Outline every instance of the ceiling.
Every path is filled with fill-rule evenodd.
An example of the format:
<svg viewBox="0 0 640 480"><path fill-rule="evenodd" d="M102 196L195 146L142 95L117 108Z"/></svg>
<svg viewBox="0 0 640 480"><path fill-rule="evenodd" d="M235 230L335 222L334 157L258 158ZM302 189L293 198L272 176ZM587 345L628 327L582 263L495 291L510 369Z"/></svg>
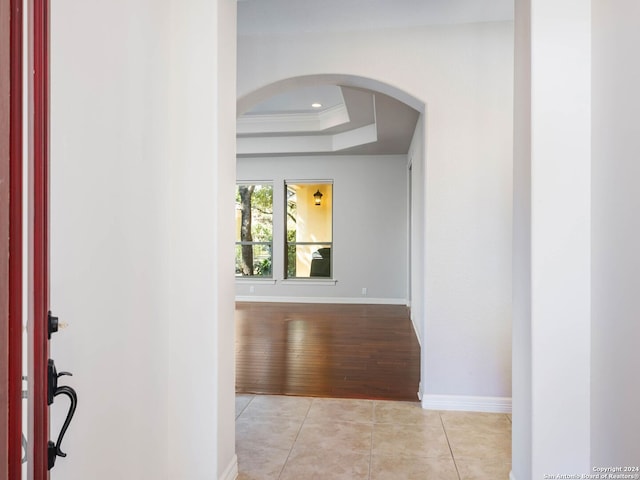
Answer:
<svg viewBox="0 0 640 480"><path fill-rule="evenodd" d="M274 96L257 105L239 118L237 124L237 156L330 155L360 155L407 154L419 114L416 110L397 100L383 94L364 89L327 85L299 88Z"/></svg>
<svg viewBox="0 0 640 480"><path fill-rule="evenodd" d="M238 0L238 35L244 35L318 32L323 33L378 28L404 28L414 26L454 24L514 20L514 0Z"/></svg>
<svg viewBox="0 0 640 480"><path fill-rule="evenodd" d="M237 124L237 149L239 157L256 156L314 155L359 155L406 154L420 113L394 98L369 90L333 85L321 85L313 87L298 88L272 97L255 106L240 117ZM418 26L513 20L515 0L238 0L238 35L297 34L311 32L325 33L382 28L402 28Z"/></svg>

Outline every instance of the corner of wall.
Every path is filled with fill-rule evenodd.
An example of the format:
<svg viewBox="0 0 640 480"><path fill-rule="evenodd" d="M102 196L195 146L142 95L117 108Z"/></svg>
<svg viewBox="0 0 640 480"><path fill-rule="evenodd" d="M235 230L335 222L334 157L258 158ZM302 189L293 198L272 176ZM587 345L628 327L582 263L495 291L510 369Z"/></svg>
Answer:
<svg viewBox="0 0 640 480"><path fill-rule="evenodd" d="M227 467L220 476L218 480L235 480L238 476L239 472L238 467L237 455L234 455L231 461Z"/></svg>

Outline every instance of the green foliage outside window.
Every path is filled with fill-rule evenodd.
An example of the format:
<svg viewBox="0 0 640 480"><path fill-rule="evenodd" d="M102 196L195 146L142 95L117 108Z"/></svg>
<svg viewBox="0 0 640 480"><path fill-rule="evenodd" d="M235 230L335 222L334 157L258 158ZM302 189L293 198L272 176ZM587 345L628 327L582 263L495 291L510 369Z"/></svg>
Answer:
<svg viewBox="0 0 640 480"><path fill-rule="evenodd" d="M272 276L273 208L273 186L268 184L238 184L236 191L236 205L237 223L236 246L236 276L255 276L268 277Z"/></svg>

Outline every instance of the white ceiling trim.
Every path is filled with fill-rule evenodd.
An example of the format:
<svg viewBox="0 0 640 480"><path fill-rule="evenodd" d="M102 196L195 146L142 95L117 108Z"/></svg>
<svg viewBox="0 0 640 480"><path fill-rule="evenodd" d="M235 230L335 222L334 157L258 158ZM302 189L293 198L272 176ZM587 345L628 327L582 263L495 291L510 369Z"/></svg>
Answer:
<svg viewBox="0 0 640 480"><path fill-rule="evenodd" d="M346 104L341 104L316 112L272 114L264 114L256 115L246 114L237 119L237 135L250 134L280 133L293 132L319 132L332 127L348 123L350 119Z"/></svg>
<svg viewBox="0 0 640 480"><path fill-rule="evenodd" d="M338 151L353 147L375 142L377 141L377 124L373 123L356 129L340 133L333 135L333 151Z"/></svg>
<svg viewBox="0 0 640 480"><path fill-rule="evenodd" d="M331 135L293 136L263 137L237 137L237 155L276 154L334 152L370 143L377 142L377 127L376 122L368 125L348 131Z"/></svg>

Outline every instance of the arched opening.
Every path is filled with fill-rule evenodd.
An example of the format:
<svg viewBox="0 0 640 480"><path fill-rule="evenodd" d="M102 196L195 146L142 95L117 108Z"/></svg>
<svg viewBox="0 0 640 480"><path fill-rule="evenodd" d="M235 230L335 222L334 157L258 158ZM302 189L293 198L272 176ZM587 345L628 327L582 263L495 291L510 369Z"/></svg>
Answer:
<svg viewBox="0 0 640 480"><path fill-rule="evenodd" d="M271 244L273 269L261 283L240 281L236 290L238 299L246 300L272 298L294 301L311 301L328 302L331 297L337 303L376 303L403 304L409 307L414 332L421 346L423 331L424 248L424 215L425 103L403 90L381 81L360 76L337 74L321 74L287 78L266 85L240 97L237 102L238 122L238 183L263 182L273 189L273 239ZM328 293L326 288L319 294L306 285L290 287L286 269L278 266L287 241L277 238L278 233L285 230L279 219L284 218L283 207L274 204L286 194L281 185L291 179L313 181L334 179L332 160L356 156L377 157L396 162L401 157L402 181L396 196L381 183L354 197L363 199L346 202L353 208L358 207L366 211L369 196L389 195L389 201L403 204L397 210L401 216L402 232L384 222L394 240L383 239L369 249L370 254L353 251L353 255L344 252L344 242L338 243L331 261L340 262L340 253L352 263L354 258L364 256L360 278L352 278L335 264L336 276L330 275L336 293ZM310 99L305 110L298 105L282 107L283 102L293 104L293 100L284 98L292 92L315 92L328 86L340 90L341 100L319 115L312 115ZM394 288L401 284L403 289L384 296L362 278L386 277L400 275L399 281L392 282ZM393 263L385 267L385 260L375 256L388 254L388 242L394 242L396 258L400 251L402 267L396 270ZM419 398L425 352L421 352L418 381L412 393L413 399ZM346 177L336 181L336 197L345 201L345 186L349 181ZM313 163L314 167L306 166L301 170L287 168L292 162ZM383 265L376 270L363 264L372 260ZM336 230L336 240L355 235ZM335 229L348 222L334 217ZM293 120L307 123L305 127L292 126ZM373 163L371 168L354 166L361 171L377 169ZM263 164L278 158L273 167ZM367 113L361 113L368 108L371 118L367 121ZM371 244L376 240L366 239Z"/></svg>
<svg viewBox="0 0 640 480"><path fill-rule="evenodd" d="M362 88L382 93L392 97L423 113L425 109L425 102L397 87L376 79L347 74L318 74L316 75L308 75L282 79L266 85L238 98L237 105L237 114L242 115L254 105L274 95L296 88L320 85L340 85L348 87Z"/></svg>

